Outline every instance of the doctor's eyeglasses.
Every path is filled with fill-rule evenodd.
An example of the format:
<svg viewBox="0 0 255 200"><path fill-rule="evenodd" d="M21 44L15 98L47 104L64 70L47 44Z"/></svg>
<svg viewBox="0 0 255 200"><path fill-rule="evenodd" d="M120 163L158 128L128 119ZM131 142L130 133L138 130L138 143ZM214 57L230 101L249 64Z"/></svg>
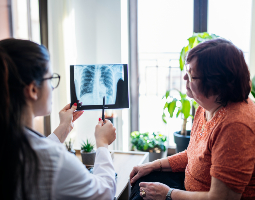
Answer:
<svg viewBox="0 0 255 200"><path fill-rule="evenodd" d="M56 73L52 73L54 74L50 77L48 78L44 78L41 80L50 80L50 81L52 88L53 89L57 88L59 84L60 80L60 75Z"/></svg>

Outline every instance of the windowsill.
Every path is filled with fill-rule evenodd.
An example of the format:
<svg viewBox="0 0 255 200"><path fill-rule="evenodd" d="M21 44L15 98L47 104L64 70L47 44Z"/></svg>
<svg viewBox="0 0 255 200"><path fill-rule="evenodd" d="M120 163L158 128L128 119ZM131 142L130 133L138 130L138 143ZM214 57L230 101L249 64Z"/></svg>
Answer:
<svg viewBox="0 0 255 200"><path fill-rule="evenodd" d="M167 149L167 156L170 156L176 154L176 146L174 145L170 145L172 146L168 146Z"/></svg>

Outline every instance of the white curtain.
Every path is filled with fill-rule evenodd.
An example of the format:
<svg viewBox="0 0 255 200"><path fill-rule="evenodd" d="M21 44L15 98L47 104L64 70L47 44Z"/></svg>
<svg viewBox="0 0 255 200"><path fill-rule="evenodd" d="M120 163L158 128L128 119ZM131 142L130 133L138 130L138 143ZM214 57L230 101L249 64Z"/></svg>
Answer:
<svg viewBox="0 0 255 200"><path fill-rule="evenodd" d="M49 50L51 57L51 65L53 69L53 72L60 74L61 78L60 83L58 88L53 91L52 109L51 118L51 127L52 133L59 124L59 118L58 113L66 104L70 102L70 82L69 67L70 63L74 64L76 59L76 51L75 30L74 26L75 26L74 10L73 5L73 0L49 0L48 3L48 13L49 35Z"/></svg>
<svg viewBox="0 0 255 200"><path fill-rule="evenodd" d="M70 102L70 65L79 64L87 64L120 63L122 62L121 33L121 5L119 0L48 0L48 7L49 41L49 49L51 57L51 63L54 72L61 74L61 79L59 87L53 92L53 102L51 118L51 126L53 132L59 123L58 113L66 104ZM101 110L95 110L91 111L85 111L83 115L75 124L75 128L70 135L75 138L74 148L79 149L83 139L84 140L89 139L94 141L94 132L95 126L98 122L98 118L101 117ZM118 117L116 127L118 125L117 138L121 139L120 143L122 143L122 110L114 110L114 112ZM120 148L123 144L119 144Z"/></svg>

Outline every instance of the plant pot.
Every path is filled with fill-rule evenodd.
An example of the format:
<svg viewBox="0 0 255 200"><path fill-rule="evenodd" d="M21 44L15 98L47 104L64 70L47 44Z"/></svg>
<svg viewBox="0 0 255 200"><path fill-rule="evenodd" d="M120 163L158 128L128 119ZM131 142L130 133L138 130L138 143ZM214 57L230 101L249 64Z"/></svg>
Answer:
<svg viewBox="0 0 255 200"><path fill-rule="evenodd" d="M94 165L96 155L96 151L93 150L92 152L85 152L82 150L80 151L81 155L83 164L88 165Z"/></svg>
<svg viewBox="0 0 255 200"><path fill-rule="evenodd" d="M160 153L153 152L149 152L149 162L151 162L155 160L163 158L167 156L167 151L163 151L165 152L161 151Z"/></svg>
<svg viewBox="0 0 255 200"><path fill-rule="evenodd" d="M174 132L174 140L176 144L176 153L182 152L182 151L186 150L189 144L190 138L190 131L187 131L187 136L184 136L180 134L182 132L180 131L176 131L178 132Z"/></svg>
<svg viewBox="0 0 255 200"><path fill-rule="evenodd" d="M167 150L163 152L164 151L158 152L160 153L152 152L144 151L136 150L139 152L148 152L149 154L149 162L151 162L155 160L163 158L167 156Z"/></svg>
<svg viewBox="0 0 255 200"><path fill-rule="evenodd" d="M75 155L76 155L76 153L74 149L71 149L67 151L71 153Z"/></svg>

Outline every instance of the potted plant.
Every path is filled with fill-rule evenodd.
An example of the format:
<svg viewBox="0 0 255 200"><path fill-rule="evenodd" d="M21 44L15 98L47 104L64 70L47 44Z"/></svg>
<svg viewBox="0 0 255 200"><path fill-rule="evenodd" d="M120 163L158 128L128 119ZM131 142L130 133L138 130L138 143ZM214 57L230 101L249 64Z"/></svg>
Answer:
<svg viewBox="0 0 255 200"><path fill-rule="evenodd" d="M176 144L176 151L177 153L186 149L188 146L190 138L190 131L187 131L186 128L187 121L189 117L194 117L189 113L191 113L192 105L196 108L198 107L197 103L195 101L191 100L188 99L186 94L179 91L180 98L179 99L173 98L170 97L170 90L165 92L167 93L162 97L166 99L167 100L163 109L162 120L167 124L165 110L167 110L171 118L172 118L175 111L176 109L176 117L177 117L181 114L183 118L183 122L181 130L174 133L174 140ZM189 44L187 46L183 47L181 51L179 60L180 68L181 72L184 68L185 62L185 57L188 51L202 42L213 39L217 38L219 37L214 34L210 34L206 32L202 32L204 33L195 33L189 38L188 39ZM178 102L178 100L180 102L178 107L177 103Z"/></svg>
<svg viewBox="0 0 255 200"><path fill-rule="evenodd" d="M176 144L176 151L177 153L182 151L186 149L189 143L190 137L190 129L188 132L186 129L187 122L189 117L194 117L189 113L191 113L192 105L196 108L197 108L198 104L193 100L188 99L186 94L181 92L177 90L179 94L179 98L173 98L170 94L170 90L166 92L166 93L163 97L166 101L166 102L163 109L162 119L166 124L167 122L166 117L166 110L169 114L169 117L172 118L176 112L176 117L178 117L181 113L183 120L181 131L174 132L174 140Z"/></svg>
<svg viewBox="0 0 255 200"><path fill-rule="evenodd" d="M76 153L74 149L73 148L73 142L71 138L70 138L69 142L65 142L65 145L67 149L69 152L74 154L75 156L76 154Z"/></svg>
<svg viewBox="0 0 255 200"><path fill-rule="evenodd" d="M94 165L96 155L96 151L94 149L94 144L92 144L92 143L88 141L88 138L87 141L82 143L81 146L81 155L83 164L88 165Z"/></svg>
<svg viewBox="0 0 255 200"><path fill-rule="evenodd" d="M158 132L156 133L153 132L152 134L148 132L144 133L140 133L139 131L135 131L131 133L131 138L132 150L136 149L136 150L140 151L144 151L149 152L149 160L150 162L163 157L166 157L167 152L166 149L165 143L167 139L167 137L166 136L159 133Z"/></svg>

